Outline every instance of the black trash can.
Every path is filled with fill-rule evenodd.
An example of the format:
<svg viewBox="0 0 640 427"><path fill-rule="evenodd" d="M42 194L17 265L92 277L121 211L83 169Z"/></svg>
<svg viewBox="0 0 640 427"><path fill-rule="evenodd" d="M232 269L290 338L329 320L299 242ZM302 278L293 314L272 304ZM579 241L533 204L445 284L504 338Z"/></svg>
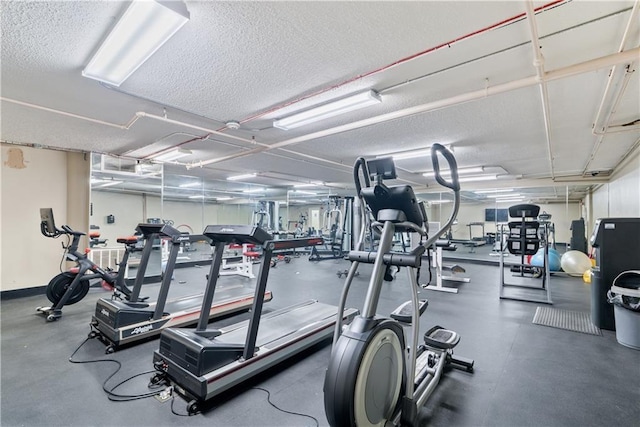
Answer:
<svg viewBox="0 0 640 427"><path fill-rule="evenodd" d="M602 329L611 330L615 330L615 325L614 306L607 301L607 294L611 287L612 283L608 278L604 277L602 270L598 267L592 267L591 290L591 320L594 325Z"/></svg>

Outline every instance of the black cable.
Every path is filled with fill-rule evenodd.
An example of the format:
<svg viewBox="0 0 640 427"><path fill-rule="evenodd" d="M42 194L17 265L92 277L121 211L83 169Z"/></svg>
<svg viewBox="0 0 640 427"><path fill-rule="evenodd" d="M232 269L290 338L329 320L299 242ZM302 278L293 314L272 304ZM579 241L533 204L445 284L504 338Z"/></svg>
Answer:
<svg viewBox="0 0 640 427"><path fill-rule="evenodd" d="M74 360L73 358L78 351L83 347L85 343L93 337L87 337L75 350L69 358L69 362L75 364L85 364L105 362L115 363L117 366L116 370L109 375L102 384L103 391L107 394L108 399L112 401L130 401L153 397L161 393L160 391L156 391L137 395L121 395L113 392L114 390L131 380L142 375L153 373L156 371L148 371L136 374L120 382L110 389L107 388L107 384L111 378L112 378L122 369L122 364L120 361L113 359L79 360Z"/></svg>
<svg viewBox="0 0 640 427"><path fill-rule="evenodd" d="M69 245L70 241L70 237L69 235L65 235L67 236L67 242L66 247L64 244L62 245L64 249L61 260L59 265L59 269L62 274L63 270L63 264L65 260ZM61 236L59 235L57 236L54 237L57 238Z"/></svg>
<svg viewBox="0 0 640 427"><path fill-rule="evenodd" d="M280 411L289 414L308 418L312 419L315 423L317 427L319 427L319 420L314 417L310 415L291 411L286 410L279 407L274 404L270 399L270 392L266 389L259 387L253 387L253 389L263 391L267 393L267 401L271 406Z"/></svg>
<svg viewBox="0 0 640 427"><path fill-rule="evenodd" d="M186 414L182 414L175 411L174 406L175 399L175 395L172 395L171 406L170 404L171 411L173 414L178 416L185 417L189 417L193 415L195 415L195 413L191 414L192 413Z"/></svg>

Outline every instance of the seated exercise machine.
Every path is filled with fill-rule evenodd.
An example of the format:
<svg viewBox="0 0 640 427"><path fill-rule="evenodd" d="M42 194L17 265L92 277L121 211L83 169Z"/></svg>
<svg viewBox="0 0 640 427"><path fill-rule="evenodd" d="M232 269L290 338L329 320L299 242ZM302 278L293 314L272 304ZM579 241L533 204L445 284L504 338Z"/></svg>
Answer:
<svg viewBox="0 0 640 427"><path fill-rule="evenodd" d="M241 250L241 258L240 262L228 263L229 258L223 258L221 270L219 276L238 275L252 279L256 278L253 272L253 261L259 257L261 253L254 251L255 245L247 244L240 245L236 244L229 245L229 250ZM231 257L236 259L238 257Z"/></svg>
<svg viewBox="0 0 640 427"><path fill-rule="evenodd" d="M383 179L396 179L395 165L390 157L366 161L361 157L355 162L356 189L375 215L374 227L382 228L380 242L376 252L361 250L363 238L359 243L356 250L349 253L348 258L353 261L341 295L339 308L345 305L350 285L360 263L373 263L373 269L361 315L357 316L346 329L340 322L335 326L332 352L324 383L324 403L327 418L331 426L359 426L418 425L418 411L425 403L434 390L446 366L450 365L472 371L474 361L453 356L453 349L459 341L459 334L438 326L431 328L424 336L424 344L418 344L420 316L427 308L427 301L418 299L417 269L421 266L422 255L452 224L460 206L460 190L456 163L452 153L440 144L433 144L431 152L436 181L454 191L454 204L451 215L442 229L427 237L427 218L423 203L418 203L412 188L407 185L385 186ZM405 266L409 276L411 288L411 300L403 304L387 318L376 314L386 265ZM399 230L417 232L427 240L408 253L389 253L394 232ZM439 153L448 161L452 182L445 181L440 173L438 158ZM362 187L358 170L363 172L366 186ZM406 335L403 325L410 326L412 332ZM370 185L369 177L375 180L375 185Z"/></svg>
<svg viewBox="0 0 640 427"><path fill-rule="evenodd" d="M549 246L546 239L546 227L541 227L541 223L535 220L538 216L540 207L532 204L520 204L509 207L509 216L518 220L509 221L507 225L508 233L506 241L508 251L512 254L520 257L520 263L511 266L510 270L516 274L513 275L521 279L528 278L537 280L541 277L541 286L532 286L522 283L506 283L504 275L504 257L500 256L500 299L505 299L548 304L552 304L549 286L550 280L549 255ZM533 256L537 253L540 247L543 247L543 267L535 267L525 263L525 257L529 255ZM522 293L518 295L505 293L505 287L517 287L527 289L527 294ZM530 294L535 291L542 291L546 293L544 299ZM504 224L501 232L504 234Z"/></svg>
<svg viewBox="0 0 640 427"><path fill-rule="evenodd" d="M467 271L461 266L457 264L444 264L442 255L444 249L448 251L451 245L450 240L440 239L435 242L435 256L432 263L436 270L436 285L426 284L422 285L423 288L429 290L456 293L458 292L458 288L448 287L443 286L443 282L469 283L471 279L463 277L455 276L456 273L463 273ZM451 271L452 275L444 275L443 270Z"/></svg>
<svg viewBox="0 0 640 427"><path fill-rule="evenodd" d="M57 238L65 234L71 241L67 240L67 244L62 245L65 250L64 258L69 261L75 262L76 266L53 277L46 287L46 295L52 305L48 307L38 307L37 311L45 315L47 321L54 321L62 317L62 306L67 305L72 305L83 299L87 294L90 287L102 286L123 294L126 299L130 299L131 291L125 284L125 273L130 253L140 250L137 246L138 240L135 236L122 238L118 238L116 242L125 244L125 251L119 264L117 272L102 268L87 258L87 253L78 252L79 240L85 233L73 230L67 225L63 225L61 230L56 227L53 215L53 210L49 208L40 208L41 222L41 233L46 237ZM92 284L93 279L101 279L98 283Z"/></svg>
<svg viewBox="0 0 640 427"><path fill-rule="evenodd" d="M106 352L110 354L123 345L158 335L164 328L193 324L201 317L207 319L227 315L237 311L246 310L252 305L254 296L252 291L240 285L222 287L215 301L209 301L205 309L201 308L203 294L190 295L167 301L177 256L181 243L190 238L169 225L143 223L138 225L137 230L144 236L146 243L143 250L134 285L128 301L102 298L98 300L91 324L91 337L96 337L107 345ZM148 263L155 241L160 238L167 239L171 246L156 302L146 303L140 301L139 297ZM260 293L260 300L270 301L272 297L271 292ZM223 248L219 250L222 257ZM206 229L204 235L208 237ZM219 271L215 271L217 277Z"/></svg>
<svg viewBox="0 0 640 427"><path fill-rule="evenodd" d="M154 367L158 372L151 380L153 384L167 383L173 385L175 390L189 401L187 408L189 413L196 413L202 404L230 388L282 361L331 336L336 318L350 320L358 313L355 309L343 310L339 316L337 307L312 300L262 315L262 298L258 297L265 292L272 255L276 251L322 244L322 238L305 238L273 240L271 235L259 227L235 225L208 225L205 232L215 243L215 255L202 306L207 308L216 293L218 274L222 258L221 249L228 243L253 243L264 248L250 320L221 329L207 329L207 317L200 315L196 330L171 328L164 330L161 335L159 350L154 352Z"/></svg>
<svg viewBox="0 0 640 427"><path fill-rule="evenodd" d="M330 196L330 202L334 204L334 208L329 208L325 214L325 230L329 230L328 236L324 236L324 247L320 246L312 246L308 261L318 261L343 258L346 252L345 247L350 247L350 239L347 231L352 227L349 223L352 217L353 205L353 197L345 197L343 210L340 209L341 201L337 196Z"/></svg>

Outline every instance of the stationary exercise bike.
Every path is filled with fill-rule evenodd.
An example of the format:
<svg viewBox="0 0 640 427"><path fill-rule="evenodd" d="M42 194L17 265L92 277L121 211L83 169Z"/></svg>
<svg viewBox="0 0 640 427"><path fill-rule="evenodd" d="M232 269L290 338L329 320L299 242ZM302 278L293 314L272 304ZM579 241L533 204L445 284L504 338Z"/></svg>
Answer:
<svg viewBox="0 0 640 427"><path fill-rule="evenodd" d="M418 344L420 315L426 310L427 300L418 300L417 271L420 267L423 254L452 224L460 206L460 189L455 158L443 145L435 144L430 150L437 183L454 190L454 207L446 224L429 238L427 216L423 205L418 203L412 188L407 185L386 186L382 180L396 178L395 165L390 157L366 161L362 158L357 159L354 169L355 184L358 194L370 208L376 219L372 226L382 230L379 244L376 252L363 250L364 232L360 233L360 240L355 251L351 251L347 257L352 263L341 296L339 310L344 309L350 285L360 263L373 263L373 270L362 311L344 331L341 321L336 324L332 352L324 383L324 400L327 419L332 426L359 426L418 425L418 412L434 390L445 368L449 365L472 372L474 360L453 356L453 349L461 339L457 333L438 326L431 328L424 336L424 344ZM404 303L387 318L376 315L385 269L390 265L407 267L411 286L411 300ZM394 232L414 232L427 239L409 253L390 253ZM452 181L446 181L440 173L438 158L439 153L448 161ZM404 325L411 326L411 334L405 334ZM361 184L360 171L364 175L365 187ZM375 185L371 185L370 179L375 180Z"/></svg>
<svg viewBox="0 0 640 427"><path fill-rule="evenodd" d="M47 297L53 304L49 307L38 307L37 311L43 313L48 321L54 321L62 316L62 306L75 304L84 298L92 286L101 286L115 292L118 297L120 292L124 298L128 299L131 293L125 282L125 272L129 256L133 252L141 250L137 247L138 239L134 236L123 238L118 238L117 242L125 244L125 250L117 271L102 268L88 259L87 254L78 252L79 239L86 233L76 231L64 224L60 230L55 225L52 208L41 208L40 212L41 218L41 231L44 236L56 239L62 235L67 235L71 243L63 244L65 251L64 257L69 261L75 262L76 266L53 277L48 284L46 290ZM95 279L102 279L96 284L91 284Z"/></svg>

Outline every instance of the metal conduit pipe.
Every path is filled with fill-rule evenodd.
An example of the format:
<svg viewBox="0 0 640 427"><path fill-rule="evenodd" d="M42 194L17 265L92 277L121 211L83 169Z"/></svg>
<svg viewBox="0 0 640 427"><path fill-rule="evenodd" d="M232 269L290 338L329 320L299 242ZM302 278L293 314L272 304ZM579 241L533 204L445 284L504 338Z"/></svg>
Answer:
<svg viewBox="0 0 640 427"><path fill-rule="evenodd" d="M85 116L80 115L35 104L4 97L0 97L0 100L40 110L58 114L99 124L124 130L128 130L138 119L140 116L137 114L132 117L127 123L123 125L104 121Z"/></svg>
<svg viewBox="0 0 640 427"><path fill-rule="evenodd" d="M544 58L541 52L539 38L536 25L534 8L531 0L526 0L526 13L530 31L532 45L534 53L534 60L533 65L535 66L537 76L540 80L539 86L540 90L542 105L546 138L548 159L550 168L551 178L555 180L555 174L553 160L551 141L550 111L549 106L547 85L544 79Z"/></svg>
<svg viewBox="0 0 640 427"><path fill-rule="evenodd" d="M620 89L606 118L601 132L596 131L601 114L604 109L605 102L609 95L614 77L617 71L618 64L614 64L609 74L604 92L592 128L592 134L599 136L594 144L588 159L582 171L583 176L587 172L598 151L604 140L604 136L608 133L608 127L613 114L622 97L632 73L630 72L631 67L627 66L627 71ZM624 50L631 27L634 22L639 9L640 0L636 0L623 35L618 51L621 52ZM622 131L631 131L638 128L634 127L635 129L625 129ZM637 57L630 62L635 62ZM616 130L613 132L620 132L620 130Z"/></svg>
<svg viewBox="0 0 640 427"><path fill-rule="evenodd" d="M604 108L604 105L609 94L615 74L617 70L617 63L612 69L607 80L606 86L595 118L593 124L593 130L595 131L600 120L600 116ZM633 23L636 21L636 16L640 7L640 0L636 0L633 7L619 46L618 52L623 52ZM606 131L606 125L602 128Z"/></svg>
<svg viewBox="0 0 640 427"><path fill-rule="evenodd" d="M266 148L262 147L228 156L199 162L198 165L203 166L258 153L264 151L287 146L341 133L413 115L445 108L485 98L494 95L536 85L540 83L538 76L531 76L525 78L474 91L444 99L380 115L286 140L270 145ZM577 75L633 60L640 56L640 47L626 51L598 58L544 73L543 81L548 82Z"/></svg>

